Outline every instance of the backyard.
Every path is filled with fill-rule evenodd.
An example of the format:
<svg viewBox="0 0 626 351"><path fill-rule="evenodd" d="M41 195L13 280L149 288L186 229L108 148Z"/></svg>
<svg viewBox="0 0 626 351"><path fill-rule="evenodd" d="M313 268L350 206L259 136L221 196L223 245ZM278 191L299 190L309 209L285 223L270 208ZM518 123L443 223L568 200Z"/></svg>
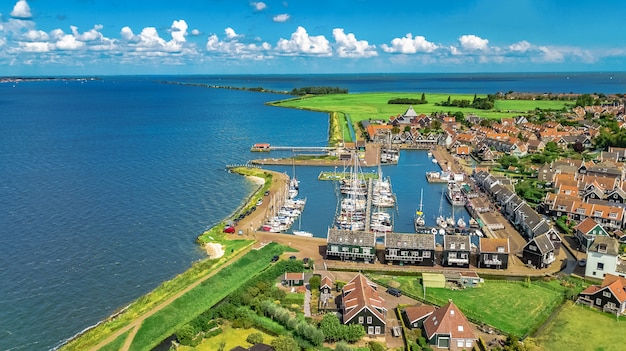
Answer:
<svg viewBox="0 0 626 351"><path fill-rule="evenodd" d="M586 306L576 305L571 302L567 302L550 323L534 338L528 340L529 345L536 345L536 349L556 351L587 350L617 351L624 349L624 341L623 337L626 332L626 323L622 317L618 320L615 315L604 313Z"/></svg>
<svg viewBox="0 0 626 351"><path fill-rule="evenodd" d="M559 280L543 281L510 281L488 280L476 288L470 288L459 290L452 290L445 288L426 288L425 300L436 305L444 305L450 298L465 313L468 318L490 325L504 332L516 335L520 337L532 332L544 322L556 307L561 304L566 293L571 289L570 294L582 290L582 284L569 287L562 286ZM424 288L420 281L421 277L411 276L400 276L394 277L382 275L372 275L371 278L378 282L401 289L408 296L413 296L424 299Z"/></svg>

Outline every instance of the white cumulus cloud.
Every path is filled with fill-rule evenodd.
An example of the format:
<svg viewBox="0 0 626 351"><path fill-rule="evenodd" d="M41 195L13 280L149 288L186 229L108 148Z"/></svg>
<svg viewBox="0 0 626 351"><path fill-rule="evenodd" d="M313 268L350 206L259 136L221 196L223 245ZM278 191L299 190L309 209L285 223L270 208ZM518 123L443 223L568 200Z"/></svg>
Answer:
<svg viewBox="0 0 626 351"><path fill-rule="evenodd" d="M185 20L174 20L172 24L170 29L172 38L174 41L179 42L181 43L186 41L187 32L188 26Z"/></svg>
<svg viewBox="0 0 626 351"><path fill-rule="evenodd" d="M77 40L82 41L98 41L102 40L104 37L99 31L104 27L101 25L95 25L92 29L88 31L81 34L78 32L78 28L75 26L70 26L73 35Z"/></svg>
<svg viewBox="0 0 626 351"><path fill-rule="evenodd" d="M33 29L25 33L23 37L26 40L33 42L39 42L48 41L49 39L49 35L45 32L41 30L37 30Z"/></svg>
<svg viewBox="0 0 626 351"><path fill-rule="evenodd" d="M286 55L311 55L328 56L332 55L332 50L329 42L323 35L317 36L309 36L305 28L301 26L298 26L296 31L292 34L290 39L285 39L281 38L277 43L276 48L279 53Z"/></svg>
<svg viewBox="0 0 626 351"><path fill-rule="evenodd" d="M229 27L228 27L226 28L225 29L225 34L227 39L233 39L237 37L238 35L233 28Z"/></svg>
<svg viewBox="0 0 626 351"><path fill-rule="evenodd" d="M69 34L66 34L59 39L54 45L56 49L63 50L77 50L81 49L85 47L85 43L81 41L78 41L73 35Z"/></svg>
<svg viewBox="0 0 626 351"><path fill-rule="evenodd" d="M263 2L252 2L251 5L254 9L256 11L262 11L267 8L267 5Z"/></svg>
<svg viewBox="0 0 626 351"><path fill-rule="evenodd" d="M33 53L41 53L48 52L50 51L48 42L20 42L19 45L20 47L20 51L24 52Z"/></svg>
<svg viewBox="0 0 626 351"><path fill-rule="evenodd" d="M392 53L411 54L418 53L430 53L436 50L438 47L437 45L431 42L427 41L425 37L421 36L413 37L411 33L407 33L405 37L401 38L394 38L391 42L391 46L384 44L381 46L385 52Z"/></svg>
<svg viewBox="0 0 626 351"><path fill-rule="evenodd" d="M28 19L32 18L32 14L29 6L26 0L19 0L14 6L12 11L10 14L12 17L22 19Z"/></svg>
<svg viewBox="0 0 626 351"><path fill-rule="evenodd" d="M523 53L527 51L531 48L531 44L527 41L523 40L522 41L512 44L508 47L510 51Z"/></svg>
<svg viewBox="0 0 626 351"><path fill-rule="evenodd" d="M365 57L370 57L378 55L374 45L370 45L366 40L357 40L354 34L352 33L345 34L344 29L342 28L335 28L333 31L333 36L336 42L335 47L336 51L340 57L350 57L354 58Z"/></svg>
<svg viewBox="0 0 626 351"><path fill-rule="evenodd" d="M229 27L224 30L225 36L225 40L221 40L216 34L209 35L206 45L206 51L223 56L230 57L234 57L242 59L252 59L256 60L266 57L265 53L271 50L271 46L268 42L263 42L259 44L252 42L241 42L246 38L243 36L236 33L234 29Z"/></svg>
<svg viewBox="0 0 626 351"><path fill-rule="evenodd" d="M200 30L196 29L192 29L194 30L191 30L191 35L196 36L200 35L201 34Z"/></svg>
<svg viewBox="0 0 626 351"><path fill-rule="evenodd" d="M475 35L464 35L458 38L462 48L466 50L487 50L489 41L487 39L483 39Z"/></svg>
<svg viewBox="0 0 626 351"><path fill-rule="evenodd" d="M280 14L275 16L271 19L275 22L279 23L283 23L289 20L290 19L290 15L288 14Z"/></svg>

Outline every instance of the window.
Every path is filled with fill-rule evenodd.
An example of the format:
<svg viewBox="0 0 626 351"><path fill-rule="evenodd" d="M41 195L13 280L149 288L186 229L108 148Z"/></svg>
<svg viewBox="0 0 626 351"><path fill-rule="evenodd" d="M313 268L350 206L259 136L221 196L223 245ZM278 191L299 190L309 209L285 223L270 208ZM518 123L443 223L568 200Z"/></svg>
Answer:
<svg viewBox="0 0 626 351"><path fill-rule="evenodd" d="M529 246L529 250L534 251L538 250L536 249L538 248L534 245L529 245L528 248Z"/></svg>
<svg viewBox="0 0 626 351"><path fill-rule="evenodd" d="M423 253L423 257L426 258L430 258L431 256L431 252L429 251L424 251Z"/></svg>
<svg viewBox="0 0 626 351"><path fill-rule="evenodd" d="M368 334L370 334L370 335L374 333L374 327L370 326L369 328L368 326Z"/></svg>
<svg viewBox="0 0 626 351"><path fill-rule="evenodd" d="M372 323L372 318L373 317L369 316L367 318L367 323L370 324Z"/></svg>
<svg viewBox="0 0 626 351"><path fill-rule="evenodd" d="M462 340L457 340L457 347L461 347L461 349L464 345L464 340L460 339Z"/></svg>
<svg viewBox="0 0 626 351"><path fill-rule="evenodd" d="M370 254L371 248L362 248L364 254Z"/></svg>
<svg viewBox="0 0 626 351"><path fill-rule="evenodd" d="M603 301L599 298L596 298L596 304L597 306L601 306L602 302Z"/></svg>
<svg viewBox="0 0 626 351"><path fill-rule="evenodd" d="M471 348L473 345L473 341L471 340L466 340L465 343L466 348Z"/></svg>
<svg viewBox="0 0 626 351"><path fill-rule="evenodd" d="M364 320L364 317L363 316L359 316L358 321L359 324L363 324Z"/></svg>
<svg viewBox="0 0 626 351"><path fill-rule="evenodd" d="M394 256L398 255L397 254L397 249L389 249L389 255Z"/></svg>
<svg viewBox="0 0 626 351"><path fill-rule="evenodd" d="M376 326L375 329L375 334L381 334L381 328L380 326Z"/></svg>
<svg viewBox="0 0 626 351"><path fill-rule="evenodd" d="M353 248L352 251L354 253L359 253L359 248Z"/></svg>
<svg viewBox="0 0 626 351"><path fill-rule="evenodd" d="M611 293L607 291L604 291L603 294L603 296L609 298L611 297Z"/></svg>
<svg viewBox="0 0 626 351"><path fill-rule="evenodd" d="M597 265L597 270L601 270L599 271L603 270L604 266L604 263L600 262L598 262Z"/></svg>
<svg viewBox="0 0 626 351"><path fill-rule="evenodd" d="M345 252L349 252L349 247L342 247L342 251Z"/></svg>
<svg viewBox="0 0 626 351"><path fill-rule="evenodd" d="M336 245L332 245L331 248L331 252L338 252L339 250L338 246Z"/></svg>

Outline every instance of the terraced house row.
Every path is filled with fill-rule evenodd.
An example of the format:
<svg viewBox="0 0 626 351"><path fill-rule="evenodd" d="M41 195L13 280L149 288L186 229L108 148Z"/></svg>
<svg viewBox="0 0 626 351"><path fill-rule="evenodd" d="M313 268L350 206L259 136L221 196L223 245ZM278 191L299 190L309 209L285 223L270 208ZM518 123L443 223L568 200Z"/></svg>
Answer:
<svg viewBox="0 0 626 351"><path fill-rule="evenodd" d="M420 234L386 233L384 243L384 250L378 252L376 248L376 237L374 232L329 229L327 236L326 258L333 258L346 261L362 261L372 263L376 261L393 264L423 266L434 266L438 264L447 267L467 268L471 265L481 268L508 269L510 250L509 240L497 238L480 238L478 247L473 247L469 236L457 235L444 235L442 244L437 244L435 234ZM437 245L442 246L438 251Z"/></svg>

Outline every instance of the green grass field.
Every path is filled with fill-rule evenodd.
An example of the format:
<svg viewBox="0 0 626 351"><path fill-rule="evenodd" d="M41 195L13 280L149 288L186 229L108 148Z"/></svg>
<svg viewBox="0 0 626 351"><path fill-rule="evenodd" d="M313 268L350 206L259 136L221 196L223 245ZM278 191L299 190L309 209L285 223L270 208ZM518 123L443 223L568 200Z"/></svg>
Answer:
<svg viewBox="0 0 626 351"><path fill-rule="evenodd" d="M527 340L529 343L537 345L537 349L555 351L588 350L605 351L619 351L625 349L624 338L626 331L626 321L623 316L618 321L614 315L598 311L582 305L576 305L568 301L563 308L539 335L535 338Z"/></svg>
<svg viewBox="0 0 626 351"><path fill-rule="evenodd" d="M262 249L251 251L204 282L152 316L145 320L131 344L130 350L147 351L156 346L159 342L175 332L180 327L211 307L243 284L249 279L269 266L272 256L281 254L285 251L283 246L272 243Z"/></svg>
<svg viewBox="0 0 626 351"><path fill-rule="evenodd" d="M238 346L246 348L253 346L246 342L247 337L251 334L255 333L259 333L263 334L263 343L269 345L275 337L255 329L235 329L227 324L222 327L223 331L221 334L205 340L199 345L195 347L185 346L180 346L176 349L179 351L218 351L222 342L225 342L224 350L230 350Z"/></svg>
<svg viewBox="0 0 626 351"><path fill-rule="evenodd" d="M358 121L370 119L382 119L387 120L391 116L404 113L409 105L388 104L387 101L394 98L421 98L421 92L415 93L386 93L369 93L324 95L295 99L290 99L271 103L276 106L327 112L337 111L349 114L355 125ZM567 106L565 101L534 100L497 100L493 110L482 110L467 108L436 106L434 104L447 100L448 96L453 100L473 100L474 95L464 94L438 94L424 93L428 103L413 106L417 113L429 114L433 112L452 112L461 111L465 114L474 113L482 117L494 119L505 117L512 117L536 108L547 109L561 109ZM477 97L486 97L486 95L477 95Z"/></svg>
<svg viewBox="0 0 626 351"><path fill-rule="evenodd" d="M439 305L444 305L450 298L468 317L476 319L495 327L507 333L522 336L539 326L562 301L564 296L565 288L560 286L558 282L532 282L528 288L523 282L501 281L487 281L479 287L459 290L426 288L426 300ZM394 277L379 275L371 275L374 280L389 284L395 282L394 286L398 286L402 291L423 298L423 288L419 279L414 276L402 276Z"/></svg>

